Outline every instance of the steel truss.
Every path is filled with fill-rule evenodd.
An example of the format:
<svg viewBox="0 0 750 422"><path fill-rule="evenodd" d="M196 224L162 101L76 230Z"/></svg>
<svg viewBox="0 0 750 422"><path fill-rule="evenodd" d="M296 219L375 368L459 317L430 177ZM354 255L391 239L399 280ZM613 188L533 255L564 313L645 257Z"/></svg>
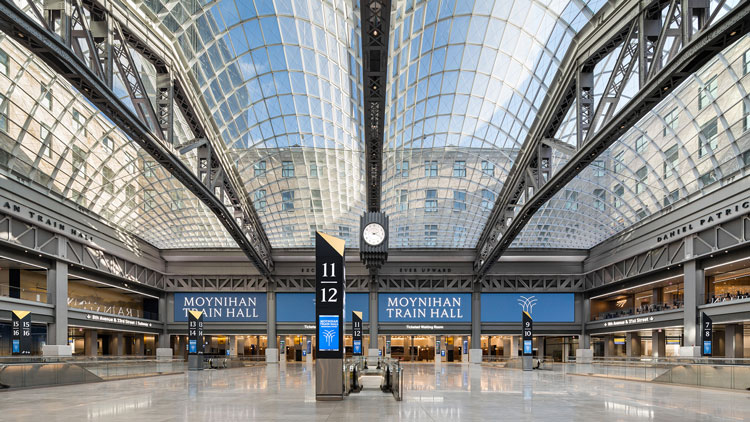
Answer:
<svg viewBox="0 0 750 422"><path fill-rule="evenodd" d="M387 78L388 48L390 32L391 0L360 0L361 17L364 104L366 185L367 193L367 209L371 212L381 211L381 191L383 166L382 162Z"/></svg>
<svg viewBox="0 0 750 422"><path fill-rule="evenodd" d="M77 241L53 231L30 224L8 215L0 214L0 246L16 250L30 251L41 256L53 259L57 259L93 272L111 276L126 282L132 282L164 290L164 277L161 273L116 256L85 243Z"/></svg>
<svg viewBox="0 0 750 422"><path fill-rule="evenodd" d="M741 2L718 22L716 17L724 2L720 2L716 10L709 10L710 2L690 0L656 0L644 6L634 1L600 17L598 25L576 36L575 46L568 53L538 117L507 178L477 245L474 269L479 277L484 276L539 209L560 190L674 89L722 50L750 31L750 2ZM566 164L553 175L549 166L549 145L569 110L575 104L577 121L577 151ZM598 105L594 103L593 71L596 64L619 48L620 53ZM634 74L637 68L639 89L632 99L620 107L624 87Z"/></svg>
<svg viewBox="0 0 750 422"><path fill-rule="evenodd" d="M126 19L127 25L118 16L131 16L109 3L105 6L94 0L64 0L44 3L44 10L39 10L34 1L28 1L32 12L38 21L20 10L9 0L0 0L0 29L37 56L74 86L211 210L262 274L269 275L274 270L270 243L252 204L240 182L239 175L220 149L214 148L207 130L209 120L191 100L197 95L183 79L182 71L168 55L168 47L157 52L152 46L155 41L153 37L146 42L138 33L147 31L127 26L137 24L133 19ZM199 168L192 172L180 159L173 144L173 128L175 103L184 116L199 144ZM146 89L131 52L135 51L154 66L157 72L155 93L149 93ZM115 94L112 88L116 67L136 111L132 112Z"/></svg>
<svg viewBox="0 0 750 422"><path fill-rule="evenodd" d="M704 259L718 253L732 249L747 248L750 244L750 219L747 215L740 218L728 221L668 244L660 246L605 266L585 274L586 290L597 288L615 283L624 282L639 277L654 273L677 268L687 261L697 259Z"/></svg>

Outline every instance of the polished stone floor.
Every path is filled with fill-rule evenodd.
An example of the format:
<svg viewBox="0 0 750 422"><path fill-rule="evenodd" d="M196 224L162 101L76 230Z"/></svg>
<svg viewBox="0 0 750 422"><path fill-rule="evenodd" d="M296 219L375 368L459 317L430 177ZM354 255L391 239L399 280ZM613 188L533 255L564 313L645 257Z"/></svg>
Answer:
<svg viewBox="0 0 750 422"><path fill-rule="evenodd" d="M0 420L73 421L232 421L236 420L289 421L479 421L509 420L582 421L657 420L672 421L711 420L750 420L750 393L561 374L544 371L531 372L464 364L405 364L405 393L403 402L396 402L391 395L372 390L349 396L343 402L315 402L312 366L286 364L165 376L69 386L0 392Z"/></svg>

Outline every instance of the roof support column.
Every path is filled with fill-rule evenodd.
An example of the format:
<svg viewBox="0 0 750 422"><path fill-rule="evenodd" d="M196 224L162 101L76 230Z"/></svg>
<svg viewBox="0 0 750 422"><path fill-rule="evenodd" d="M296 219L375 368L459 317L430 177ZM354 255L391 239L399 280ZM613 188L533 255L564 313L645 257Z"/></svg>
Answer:
<svg viewBox="0 0 750 422"><path fill-rule="evenodd" d="M376 273L371 275L369 294L369 342L367 355L374 359L378 357L379 345L378 338L379 334L378 325L378 277Z"/></svg>
<svg viewBox="0 0 750 422"><path fill-rule="evenodd" d="M70 356L71 352L68 342L68 307L67 303L68 293L68 264L62 261L55 260L47 271L47 303L54 306L53 316L55 321L47 326L47 339L46 344L43 348L43 355L48 356Z"/></svg>

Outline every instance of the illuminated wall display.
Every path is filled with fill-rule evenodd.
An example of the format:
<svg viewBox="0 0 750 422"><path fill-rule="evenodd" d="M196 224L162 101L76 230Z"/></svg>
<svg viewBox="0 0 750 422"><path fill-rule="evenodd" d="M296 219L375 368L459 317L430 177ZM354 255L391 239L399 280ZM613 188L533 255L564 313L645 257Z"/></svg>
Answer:
<svg viewBox="0 0 750 422"><path fill-rule="evenodd" d="M277 322L305 322L314 323L315 319L315 293L276 293L277 307L276 314L277 318ZM355 310L362 312L362 318L363 322L369 321L369 297L368 293L345 293L345 310L346 322L351 322L351 312Z"/></svg>
<svg viewBox="0 0 750 422"><path fill-rule="evenodd" d="M436 293L378 293L378 316L380 322L428 322L461 323L471 322L471 293L448 294Z"/></svg>
<svg viewBox="0 0 750 422"><path fill-rule="evenodd" d="M267 318L267 306L266 293L174 293L174 322L183 322L188 321L189 310L198 310L203 312L205 322L265 322Z"/></svg>
<svg viewBox="0 0 750 422"><path fill-rule="evenodd" d="M575 297L573 293L481 293L481 322L521 322L521 314L518 310L528 312L531 318L537 323L552 323L575 322Z"/></svg>

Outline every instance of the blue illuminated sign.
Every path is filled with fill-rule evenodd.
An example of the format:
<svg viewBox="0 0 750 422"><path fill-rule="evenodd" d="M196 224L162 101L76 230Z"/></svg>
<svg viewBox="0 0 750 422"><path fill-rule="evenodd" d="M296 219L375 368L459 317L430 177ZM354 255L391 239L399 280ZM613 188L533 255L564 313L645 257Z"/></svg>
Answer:
<svg viewBox="0 0 750 422"><path fill-rule="evenodd" d="M463 348L462 353L467 354L468 354L468 340L464 340L463 343Z"/></svg>
<svg viewBox="0 0 750 422"><path fill-rule="evenodd" d="M315 293L276 293L277 307L277 322L307 322L314 323L315 319ZM351 322L351 311L353 310L362 312L362 316L363 322L369 321L369 293L347 293L345 296L345 308L344 313L346 322Z"/></svg>
<svg viewBox="0 0 750 422"><path fill-rule="evenodd" d="M318 322L319 351L339 351L340 336L339 323L339 315L320 315Z"/></svg>
<svg viewBox="0 0 750 422"><path fill-rule="evenodd" d="M444 357L445 357L445 350L443 350L445 349L441 350L441 356Z"/></svg>
<svg viewBox="0 0 750 422"><path fill-rule="evenodd" d="M20 353L20 340L18 339L13 339L12 342L12 353Z"/></svg>
<svg viewBox="0 0 750 422"><path fill-rule="evenodd" d="M712 342L707 340L704 340L703 343L703 354L706 355L711 355L712 353Z"/></svg>
<svg viewBox="0 0 750 422"><path fill-rule="evenodd" d="M267 318L267 306L266 293L174 293L174 321L179 322L188 322L188 310L196 310L203 311L204 322L265 322Z"/></svg>
<svg viewBox="0 0 750 422"><path fill-rule="evenodd" d="M442 322L446 323L455 322L471 322L471 293L445 294L417 293L379 293L378 298L378 317L380 322Z"/></svg>
<svg viewBox="0 0 750 422"><path fill-rule="evenodd" d="M524 340L523 353L524 355L528 355L532 354L532 341L530 340Z"/></svg>
<svg viewBox="0 0 750 422"><path fill-rule="evenodd" d="M362 352L361 345L361 341L359 340L355 340L357 341L353 341L353 354L361 354Z"/></svg>
<svg viewBox="0 0 750 422"><path fill-rule="evenodd" d="M481 293L481 322L521 322L521 311L527 311L533 319L534 323L543 322L575 322L574 293Z"/></svg>
<svg viewBox="0 0 750 422"><path fill-rule="evenodd" d="M189 353L193 354L197 353L197 341L195 340L190 340L189 343L189 350L188 348Z"/></svg>

